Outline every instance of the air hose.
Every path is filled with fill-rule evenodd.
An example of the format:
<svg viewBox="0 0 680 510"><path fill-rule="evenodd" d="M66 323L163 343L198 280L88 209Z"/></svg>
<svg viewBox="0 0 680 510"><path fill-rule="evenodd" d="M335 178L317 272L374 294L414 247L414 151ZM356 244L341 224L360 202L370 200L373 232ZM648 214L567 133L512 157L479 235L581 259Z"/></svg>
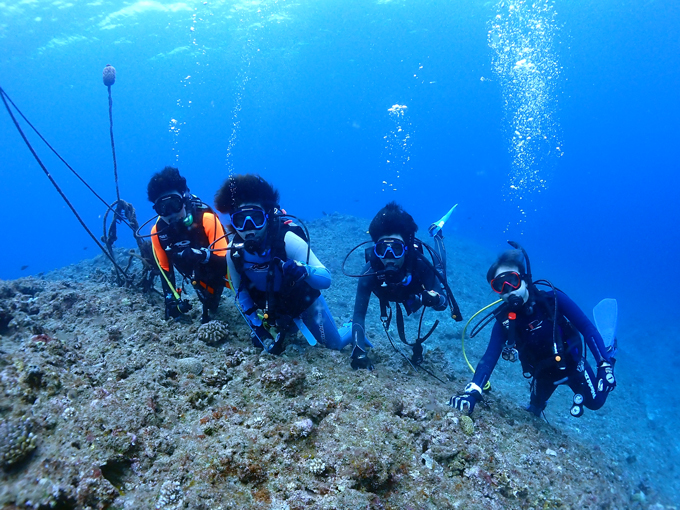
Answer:
<svg viewBox="0 0 680 510"><path fill-rule="evenodd" d="M469 361L466 354L465 347L465 335L468 327L471 321L478 315L484 311L494 306L502 301L502 299L500 299L484 307L471 316L463 329L461 338L462 348L462 352L465 360L468 366L474 375L475 369ZM491 387L490 382L488 381L484 386L483 390L488 391Z"/></svg>

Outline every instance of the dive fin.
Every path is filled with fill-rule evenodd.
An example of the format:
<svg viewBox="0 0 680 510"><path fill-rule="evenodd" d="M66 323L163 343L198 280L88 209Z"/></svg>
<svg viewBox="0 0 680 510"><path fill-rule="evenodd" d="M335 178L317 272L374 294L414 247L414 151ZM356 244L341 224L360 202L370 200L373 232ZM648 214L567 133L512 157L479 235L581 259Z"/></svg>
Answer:
<svg viewBox="0 0 680 510"><path fill-rule="evenodd" d="M618 311L618 305L616 299L610 298L605 298L596 305L593 310L593 315L595 324L603 339L604 345L609 356L614 357L617 351L617 333Z"/></svg>
<svg viewBox="0 0 680 510"><path fill-rule="evenodd" d="M428 231L431 237L436 236L441 230L449 219L452 214L456 208L458 204L455 204L440 220L434 223L429 227Z"/></svg>
<svg viewBox="0 0 680 510"><path fill-rule="evenodd" d="M311 347L317 344L317 342L315 338L304 323L301 318L295 318L293 320L298 329L303 335Z"/></svg>

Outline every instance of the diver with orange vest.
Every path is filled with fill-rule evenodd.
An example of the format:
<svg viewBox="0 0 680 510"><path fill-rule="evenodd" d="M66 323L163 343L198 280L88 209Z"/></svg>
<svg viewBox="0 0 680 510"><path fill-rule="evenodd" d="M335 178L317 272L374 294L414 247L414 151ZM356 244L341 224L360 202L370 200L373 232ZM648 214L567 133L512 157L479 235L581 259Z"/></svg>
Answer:
<svg viewBox="0 0 680 510"><path fill-rule="evenodd" d="M154 203L153 207L158 217L151 234L154 256L160 271L165 300L165 319L183 320L192 305L182 297L182 286L178 287L176 283L175 271L190 282L203 306L201 322L206 324L210 319L210 313L215 313L227 281L227 266L226 262L227 242L222 224L211 208L189 192L185 178L181 176L177 168L167 166L151 178L147 188L148 199Z"/></svg>

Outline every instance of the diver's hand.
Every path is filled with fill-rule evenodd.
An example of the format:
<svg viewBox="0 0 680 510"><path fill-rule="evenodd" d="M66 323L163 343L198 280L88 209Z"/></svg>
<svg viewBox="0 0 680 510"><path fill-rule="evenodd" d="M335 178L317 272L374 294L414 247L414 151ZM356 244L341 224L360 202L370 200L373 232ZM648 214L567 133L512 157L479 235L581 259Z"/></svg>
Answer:
<svg viewBox="0 0 680 510"><path fill-rule="evenodd" d="M404 301L404 306L408 315L409 315L417 311L421 307L423 303L421 294L412 294Z"/></svg>
<svg viewBox="0 0 680 510"><path fill-rule="evenodd" d="M360 369L366 369L372 371L374 368L373 362L369 358L364 350L358 347L355 347L352 353L351 367L355 370Z"/></svg>
<svg viewBox="0 0 680 510"><path fill-rule="evenodd" d="M260 348L267 351L273 342L273 337L265 327L260 323L260 325L254 326L251 330L251 339L254 347Z"/></svg>
<svg viewBox="0 0 680 510"><path fill-rule="evenodd" d="M474 383L469 383L465 388L464 393L460 395L454 396L450 399L449 404L452 407L464 413L471 414L477 402L482 400L482 391L480 387Z"/></svg>
<svg viewBox="0 0 680 510"><path fill-rule="evenodd" d="M308 275L307 265L301 262L289 259L283 263L282 268L283 276L294 284L297 283L307 277Z"/></svg>
<svg viewBox="0 0 680 510"><path fill-rule="evenodd" d="M614 370L612 364L608 362L604 361L598 365L597 378L597 388L598 392L606 392L608 393L614 390L617 384L614 374Z"/></svg>
<svg viewBox="0 0 680 510"><path fill-rule="evenodd" d="M434 291L430 290L424 290L421 295L421 300L423 305L427 307L433 307L441 305L442 298L440 294Z"/></svg>
<svg viewBox="0 0 680 510"><path fill-rule="evenodd" d="M203 264L207 263L210 257L210 251L204 248L186 248L180 253L180 257L182 261L189 265L194 266L199 264Z"/></svg>
<svg viewBox="0 0 680 510"><path fill-rule="evenodd" d="M178 319L184 314L191 310L192 306L188 301L183 300L175 298L172 294L165 297L165 316L166 320L173 319Z"/></svg>

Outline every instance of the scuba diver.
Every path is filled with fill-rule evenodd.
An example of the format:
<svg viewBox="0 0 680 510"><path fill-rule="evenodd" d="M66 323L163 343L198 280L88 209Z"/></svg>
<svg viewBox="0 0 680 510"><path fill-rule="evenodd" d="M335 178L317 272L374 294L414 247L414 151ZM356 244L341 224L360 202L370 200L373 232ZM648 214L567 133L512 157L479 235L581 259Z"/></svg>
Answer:
<svg viewBox="0 0 680 510"><path fill-rule="evenodd" d="M299 330L311 346L319 342L329 348L339 350L349 343L349 329L343 342L325 300L320 291L331 286L331 274L311 250L305 229L298 225L280 208L278 191L269 183L256 174L230 176L215 195L215 205L220 212L228 214L235 234L229 246L228 268L232 286L241 312L250 327L253 345L273 354L281 354L285 348L285 337Z"/></svg>
<svg viewBox="0 0 680 510"><path fill-rule="evenodd" d="M211 208L194 195L190 194L185 178L181 176L177 168L168 166L153 176L148 184L147 193L158 218L151 231L154 257L162 275L161 281L165 298L165 319L183 319L192 305L182 297L183 288L176 286L174 269L185 279L189 279L203 307L201 322L206 324L210 319L210 313L216 312L226 281L225 277L227 273L226 256L227 244L223 226Z"/></svg>
<svg viewBox="0 0 680 510"><path fill-rule="evenodd" d="M488 270L487 280L504 303L480 321L471 335L475 335L489 322L496 318L487 350L478 364L471 382L466 386L463 394L451 397L449 405L463 412L471 413L478 402L500 356L511 362L520 360L524 376L530 380L530 402L526 409L540 417L551 395L559 385L567 384L574 393L571 415L579 418L586 407L594 411L602 407L609 393L615 388L614 365L615 345L606 346L599 331L568 296L545 280L533 281L529 259L523 248L518 243L508 242L514 249L503 252ZM597 375L586 359L585 343L597 362ZM547 285L551 289L546 291L537 289L536 284Z"/></svg>
<svg viewBox="0 0 680 510"><path fill-rule="evenodd" d="M412 345L405 338L402 304L408 316L422 308L423 314L426 306L440 312L450 306L452 317L457 321L462 320L460 311L446 280L446 256L442 228L454 210L455 205L442 220L432 225L429 230L435 244L434 250L415 237L418 228L411 215L395 202L390 202L375 215L368 228L371 240L357 246L347 256L364 244L371 243L365 250L366 263L360 275L345 275L359 278L357 288L352 326L352 344L351 365L353 369L374 369L373 363L366 353L372 345L365 335L365 319L371 294L375 294L380 301L381 320L391 342L388 330L392 317L391 302L396 304L397 327L400 340L414 349L411 364L416 367L422 363L423 343L433 332L440 321L435 322L429 332L422 337L419 325L418 337ZM425 257L423 247L427 248L432 258L433 264Z"/></svg>

